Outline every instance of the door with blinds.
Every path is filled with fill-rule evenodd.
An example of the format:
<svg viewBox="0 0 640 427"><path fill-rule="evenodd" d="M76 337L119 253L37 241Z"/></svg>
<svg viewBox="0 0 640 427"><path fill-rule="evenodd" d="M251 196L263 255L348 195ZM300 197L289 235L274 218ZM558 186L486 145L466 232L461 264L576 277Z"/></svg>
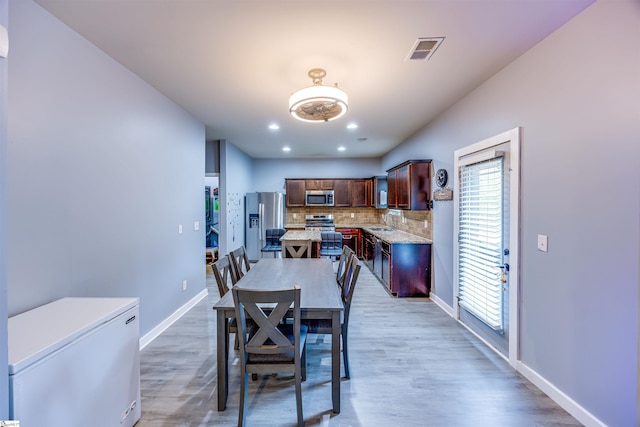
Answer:
<svg viewBox="0 0 640 427"><path fill-rule="evenodd" d="M509 360L517 361L517 323L518 297L517 293L519 200L519 153L520 129L514 129L455 152L455 258L455 273L454 299L459 320Z"/></svg>

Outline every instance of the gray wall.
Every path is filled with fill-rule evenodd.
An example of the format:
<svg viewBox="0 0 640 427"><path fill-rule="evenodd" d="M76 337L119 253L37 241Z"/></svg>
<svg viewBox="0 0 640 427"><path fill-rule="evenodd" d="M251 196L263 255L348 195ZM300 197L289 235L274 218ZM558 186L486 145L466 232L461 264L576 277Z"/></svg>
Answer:
<svg viewBox="0 0 640 427"><path fill-rule="evenodd" d="M452 174L454 150L518 126L523 126L521 210L521 359L525 370L530 369L607 426L637 426L638 326L638 270L640 227L640 143L638 137L640 118L640 8L637 1L606 1L600 0L470 94L417 135L383 158L385 168L411 157L434 158L435 168L445 167ZM452 203L438 202L434 211L435 291L438 298L451 305L453 300L453 246ZM536 248L537 233L549 235L549 253L538 252Z"/></svg>
<svg viewBox="0 0 640 427"><path fill-rule="evenodd" d="M219 242L219 254L223 255L245 244L245 196L247 192L255 191L252 187L252 159L242 151L228 141L220 141L220 187L219 192L220 198L219 202L220 210L220 226L221 230Z"/></svg>
<svg viewBox="0 0 640 427"><path fill-rule="evenodd" d="M11 52L9 65L7 170L8 222L8 314L13 315L65 296L140 296L141 335L145 334L205 289L203 188L204 184L204 125L52 16L31 0L10 2ZM187 280L188 291L182 292L182 280ZM200 231L194 231L194 221L200 221ZM178 234L178 224L183 224L184 233Z"/></svg>
<svg viewBox="0 0 640 427"><path fill-rule="evenodd" d="M285 192L284 178L365 178L386 173L381 167L380 159L375 158L367 159L354 158L356 159L253 159L253 191L268 191Z"/></svg>
<svg viewBox="0 0 640 427"><path fill-rule="evenodd" d="M7 90L7 70L8 58L0 59L0 366L3 367L0 373L0 420L7 420L9 415L8 400L8 393L7 336L7 312L6 253L7 232L6 219L6 185L7 179L6 170L7 120L6 96ZM0 0L0 24L8 29L8 5L7 0Z"/></svg>

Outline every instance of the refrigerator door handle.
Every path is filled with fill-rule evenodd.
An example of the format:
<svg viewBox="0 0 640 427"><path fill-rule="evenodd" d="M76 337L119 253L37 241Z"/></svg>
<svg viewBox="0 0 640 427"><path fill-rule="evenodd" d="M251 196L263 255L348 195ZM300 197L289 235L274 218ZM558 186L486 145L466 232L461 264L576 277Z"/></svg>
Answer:
<svg viewBox="0 0 640 427"><path fill-rule="evenodd" d="M264 205L263 203L259 203L259 239L257 239L261 242L264 235L264 230L263 232L264 224ZM259 246L263 246L262 244Z"/></svg>

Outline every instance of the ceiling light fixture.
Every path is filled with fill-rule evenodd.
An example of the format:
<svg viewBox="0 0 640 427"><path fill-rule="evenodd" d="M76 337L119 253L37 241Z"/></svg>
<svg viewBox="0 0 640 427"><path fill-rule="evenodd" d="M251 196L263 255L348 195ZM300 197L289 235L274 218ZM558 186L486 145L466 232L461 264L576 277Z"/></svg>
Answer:
<svg viewBox="0 0 640 427"><path fill-rule="evenodd" d="M307 122L327 122L340 118L347 112L348 106L348 98L345 92L338 88L337 83L333 86L326 86L322 85L322 80L326 75L326 71L319 68L309 70L308 75L313 80L313 85L299 90L292 94L289 100L289 110L292 116L299 120Z"/></svg>

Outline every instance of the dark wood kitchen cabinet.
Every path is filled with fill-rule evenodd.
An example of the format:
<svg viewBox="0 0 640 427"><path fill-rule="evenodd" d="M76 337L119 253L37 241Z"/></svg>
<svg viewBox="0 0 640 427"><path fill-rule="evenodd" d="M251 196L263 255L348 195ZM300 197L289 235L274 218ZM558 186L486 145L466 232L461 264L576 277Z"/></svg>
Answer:
<svg viewBox="0 0 640 427"><path fill-rule="evenodd" d="M334 180L330 179L307 179L305 183L306 185L306 190L334 190Z"/></svg>
<svg viewBox="0 0 640 427"><path fill-rule="evenodd" d="M361 230L360 239L361 257L364 261L371 269L373 272L373 262L374 254L375 238L372 234L364 230Z"/></svg>
<svg viewBox="0 0 640 427"><path fill-rule="evenodd" d="M362 251L360 245L360 229L356 228L337 228L336 231L341 233L343 241L343 246L349 246L360 259Z"/></svg>
<svg viewBox="0 0 640 427"><path fill-rule="evenodd" d="M371 207L371 193L372 183L371 179L352 179L351 182L351 200L350 207Z"/></svg>
<svg viewBox="0 0 640 427"><path fill-rule="evenodd" d="M382 241L381 255L382 269L381 278L387 285L392 293L399 297L412 297L429 296L431 288L431 244L403 243L397 243L389 244Z"/></svg>
<svg viewBox="0 0 640 427"><path fill-rule="evenodd" d="M301 179L285 179L286 195L286 207L304 207L306 203L305 198L305 180Z"/></svg>
<svg viewBox="0 0 640 427"><path fill-rule="evenodd" d="M334 201L334 207L351 207L351 184L349 179L333 179Z"/></svg>
<svg viewBox="0 0 640 427"><path fill-rule="evenodd" d="M431 160L410 160L387 170L388 200L388 208L393 209L420 210L429 210L431 207Z"/></svg>
<svg viewBox="0 0 640 427"><path fill-rule="evenodd" d="M363 229L361 233L361 244L362 258L377 278L384 283L390 292L398 297L429 297L431 289L431 243L405 243L399 242L391 243L382 239Z"/></svg>

